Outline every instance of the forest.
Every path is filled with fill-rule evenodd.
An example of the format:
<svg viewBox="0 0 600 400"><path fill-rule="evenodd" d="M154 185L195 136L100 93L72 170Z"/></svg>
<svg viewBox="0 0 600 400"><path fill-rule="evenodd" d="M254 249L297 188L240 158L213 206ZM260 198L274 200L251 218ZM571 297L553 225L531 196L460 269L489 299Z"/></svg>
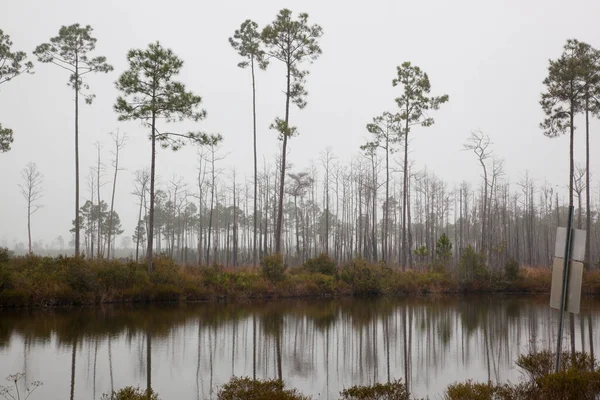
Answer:
<svg viewBox="0 0 600 400"><path fill-rule="evenodd" d="M133 182L122 181L119 154L127 144L127 133L113 133L108 150L97 144L97 160L86 176L80 169L79 105L92 104L94 96L87 79L90 75L115 73L108 59L96 53L93 27L76 24L61 27L56 35L33 50L34 65L27 53L15 49L8 33L0 31L0 86L11 85L36 69L59 66L74 94L75 192L71 241L59 237L54 251L93 258L146 260L149 272L158 253L186 266L220 264L233 267L255 265L268 254L283 254L286 265L300 265L324 252L341 264L357 258L390 266L427 271L439 261L456 266L465 249L482 255L489 268L502 270L511 259L522 265L549 266L554 255L556 227L566 225L570 206L574 207L574 228L587 230L586 263L589 269L600 266L600 188L592 185L590 167L590 119L600 116L600 52L587 43L568 38L562 52L549 61L539 105L546 116L536 134L554 137L565 134L570 136L570 181L561 187L532 179L526 170L517 181L506 176L503 156L495 151L492 139L482 130L474 130L461 146L481 175L480 184L449 184L425 167L415 167L410 155L411 136L434 124L435 111L451 100L451 95L436 93L427 73L409 60L398 65L390 82L398 96L389 102L396 105L364 123L369 137L349 162L338 159L335 149L328 146L306 170L297 170L286 158L298 132L289 110L304 110L310 97L305 87L312 63L318 62L322 52L320 41L326 30L310 20L308 14L281 9L271 24L262 27L248 19L227 39L248 79L248 91L252 91L253 120L248 121L247 135L254 137L253 179L245 179L236 171L223 169L227 146L220 134L172 129L174 122L203 120L202 97L188 90L178 78L185 62L158 41L127 53L128 69L119 73L115 83L119 95L112 106L119 121L137 121L147 130L150 146L147 169L136 170ZM271 141L279 140L280 153L271 161L257 157L257 109L255 73L277 63L284 68L285 76L270 75L281 80L283 114L270 123ZM47 251L35 245L35 214L42 205L44 176L33 161L23 168L21 191L27 205L28 244L16 252L30 253ZM159 179L161 164L155 160L158 146L176 151L185 145L196 146L196 181L181 178ZM138 224L132 227L122 227L114 192L130 190L136 205ZM586 153L582 156L574 154L575 118L585 116ZM0 153L8 152L20 134L0 125ZM133 235L122 236L127 228Z"/></svg>

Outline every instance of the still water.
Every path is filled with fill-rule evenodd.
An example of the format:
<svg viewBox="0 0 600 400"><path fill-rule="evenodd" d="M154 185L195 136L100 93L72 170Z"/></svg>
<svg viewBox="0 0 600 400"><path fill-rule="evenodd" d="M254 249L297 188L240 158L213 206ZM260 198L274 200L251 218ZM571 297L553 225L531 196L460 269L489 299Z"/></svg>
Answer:
<svg viewBox="0 0 600 400"><path fill-rule="evenodd" d="M145 388L149 385L165 400L215 398L218 387L235 375L262 378L283 378L287 384L316 399L335 399L341 389L357 384L368 384L401 378L408 383L412 394L437 399L449 383L470 378L480 381L517 381L522 374L513 364L519 354L551 347L556 344L557 312L548 308L549 296L440 296L385 299L350 299L319 301L293 301L155 306L121 306L94 308L18 311L0 311L0 378L16 372L25 372L27 382L38 380L44 383L30 399L99 399L103 393L130 385ZM593 352L598 343L599 299L582 299L582 313L574 317L573 336L567 319L564 347Z"/></svg>

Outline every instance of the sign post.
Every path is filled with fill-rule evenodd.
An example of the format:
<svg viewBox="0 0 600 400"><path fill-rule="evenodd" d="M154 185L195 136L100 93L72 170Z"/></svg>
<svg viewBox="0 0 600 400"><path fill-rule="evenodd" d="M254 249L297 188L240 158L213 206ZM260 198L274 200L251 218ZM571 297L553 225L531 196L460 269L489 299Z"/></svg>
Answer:
<svg viewBox="0 0 600 400"><path fill-rule="evenodd" d="M579 313L583 272L583 263L585 256L586 231L572 229L573 219L573 209L572 205L569 209L568 221L566 229L559 227L557 231L555 255L552 274L552 284L551 291L550 306L559 310L559 327L557 341L557 347L555 369L558 374L561 367L562 343L562 339L564 327L564 317L565 311L577 314Z"/></svg>

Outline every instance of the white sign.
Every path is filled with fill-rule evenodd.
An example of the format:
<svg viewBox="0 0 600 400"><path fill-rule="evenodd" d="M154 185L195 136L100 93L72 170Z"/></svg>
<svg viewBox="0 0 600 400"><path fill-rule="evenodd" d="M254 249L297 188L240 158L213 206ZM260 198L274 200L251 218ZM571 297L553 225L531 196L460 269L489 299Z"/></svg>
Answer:
<svg viewBox="0 0 600 400"><path fill-rule="evenodd" d="M586 230L572 229L571 242L570 260L579 261L583 262L585 259ZM555 257L564 259L565 254L566 240L567 229L564 227L558 227L557 231L555 247Z"/></svg>
<svg viewBox="0 0 600 400"><path fill-rule="evenodd" d="M584 267L582 262L576 261L571 261L569 264L569 273L566 298L565 311L575 314L579 314L580 310L581 290L582 286L583 272ZM550 302L550 307L560 310L561 300L563 285L564 258L560 258L556 257L553 264L552 275L551 293Z"/></svg>

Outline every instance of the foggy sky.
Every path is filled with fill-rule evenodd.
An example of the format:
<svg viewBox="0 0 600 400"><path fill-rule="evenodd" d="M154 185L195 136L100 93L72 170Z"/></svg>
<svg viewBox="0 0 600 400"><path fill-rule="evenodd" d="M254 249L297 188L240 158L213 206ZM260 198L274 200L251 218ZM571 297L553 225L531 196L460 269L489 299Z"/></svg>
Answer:
<svg viewBox="0 0 600 400"><path fill-rule="evenodd" d="M413 128L410 156L416 170L426 167L451 185L464 180L477 184L481 176L475 156L461 148L472 129L480 129L492 137L494 153L505 160L505 171L512 182L520 180L526 169L540 184L545 178L563 191L568 183L568 136L548 140L538 126L543 117L539 101L549 59L558 57L567 38L575 38L600 48L600 31L597 26L600 4L598 0L509 0L492 2L479 0L429 1L285 1L265 0L193 1L121 0L90 1L80 0L0 0L0 29L11 36L14 50L27 51L34 62L33 48L57 35L61 25L90 24L98 41L94 55L105 55L116 71L88 76L88 82L97 96L92 106L80 106L81 206L89 196L87 175L96 158L95 141L103 142L103 161L107 168L101 196L109 202L112 178L109 132L124 131L130 136L121 158L122 171L118 179L115 206L127 235L131 237L138 216L132 193L133 171L149 166L150 146L146 129L136 122L120 124L112 108L118 93L113 84L127 67L126 52L133 48L145 48L157 39L185 61L180 79L192 91L202 96L207 120L179 125L180 130L200 130L224 135L223 152L230 154L222 164L225 178L235 166L239 179L252 178L251 72L237 68L240 59L227 40L246 18L255 20L262 27L273 20L280 8L309 13L309 22L323 26L322 56L310 67L307 79L308 105L304 110L292 109L291 122L301 133L290 141L290 161L298 171L308 166L328 145L345 164L369 136L364 126L383 111L394 111L399 89L391 87L397 65L409 60L429 74L433 95L449 94L451 100L433 115L437 122L431 128ZM35 62L35 75L18 77L0 87L0 124L15 131L12 151L0 155L0 241L12 247L14 240L26 242L26 204L19 191L20 171L29 161L36 162L45 175L43 206L33 217L33 240L51 241L61 234L68 244L74 213L74 105L67 72L53 65ZM258 157L274 164L278 143L268 125L284 112L284 70L274 61L267 71L257 73ZM196 172L196 148L189 146L176 153L159 149L156 169L162 183L181 175L192 189ZM600 163L596 156L600 123L594 119L591 126L592 180L597 191ZM584 163L583 121L578 117L576 161Z"/></svg>

